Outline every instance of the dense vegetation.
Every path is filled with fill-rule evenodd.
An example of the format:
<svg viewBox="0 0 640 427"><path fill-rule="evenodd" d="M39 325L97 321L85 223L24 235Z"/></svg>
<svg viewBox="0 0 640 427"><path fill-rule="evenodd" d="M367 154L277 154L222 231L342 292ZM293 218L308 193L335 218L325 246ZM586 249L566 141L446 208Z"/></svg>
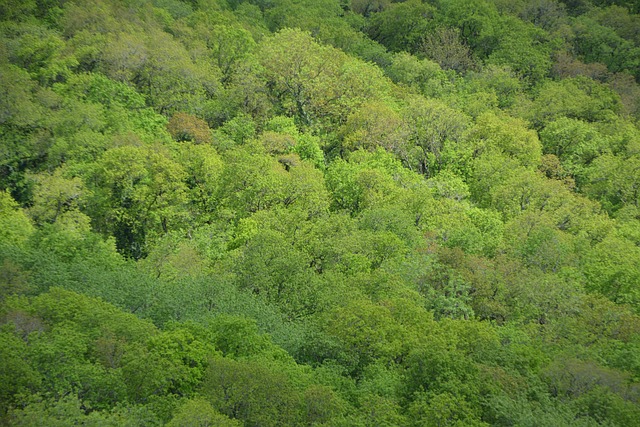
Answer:
<svg viewBox="0 0 640 427"><path fill-rule="evenodd" d="M19 426L637 426L640 413L640 9L635 0L72 0L5 0L0 7L0 424Z"/></svg>

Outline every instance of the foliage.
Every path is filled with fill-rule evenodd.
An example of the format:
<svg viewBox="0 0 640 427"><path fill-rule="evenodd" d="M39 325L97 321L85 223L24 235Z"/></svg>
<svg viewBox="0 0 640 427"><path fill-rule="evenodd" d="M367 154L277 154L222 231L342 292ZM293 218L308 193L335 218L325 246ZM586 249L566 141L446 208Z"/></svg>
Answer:
<svg viewBox="0 0 640 427"><path fill-rule="evenodd" d="M567 0L390 1L386 0L61 0L9 1L0 5L0 424L11 426L489 426L635 426L640 418L640 196L639 9L633 1Z"/></svg>

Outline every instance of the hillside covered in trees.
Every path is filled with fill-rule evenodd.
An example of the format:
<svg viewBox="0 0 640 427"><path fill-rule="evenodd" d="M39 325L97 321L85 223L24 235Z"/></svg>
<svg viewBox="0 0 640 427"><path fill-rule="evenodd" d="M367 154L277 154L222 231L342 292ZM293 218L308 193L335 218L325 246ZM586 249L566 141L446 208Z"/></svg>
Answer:
<svg viewBox="0 0 640 427"><path fill-rule="evenodd" d="M3 0L0 9L0 424L11 426L242 426L251 427L638 426L640 407L640 5L635 0Z"/></svg>

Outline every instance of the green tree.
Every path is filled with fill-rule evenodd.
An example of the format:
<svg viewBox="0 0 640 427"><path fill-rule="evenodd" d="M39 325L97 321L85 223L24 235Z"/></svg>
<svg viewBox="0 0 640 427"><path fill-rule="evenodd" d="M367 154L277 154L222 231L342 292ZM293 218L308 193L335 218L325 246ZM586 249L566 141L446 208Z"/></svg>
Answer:
<svg viewBox="0 0 640 427"><path fill-rule="evenodd" d="M248 241L239 259L236 272L238 285L243 289L247 289L273 303L277 304L290 318L303 317L312 313L316 305L316 281L311 271L308 267L308 260L304 255L287 244L284 236L272 231L259 232Z"/></svg>
<svg viewBox="0 0 640 427"><path fill-rule="evenodd" d="M168 115L177 111L197 112L200 105L204 103L209 91L216 89L204 84L207 74L215 75L217 71L208 64L195 63L190 57L184 46L167 33L156 29L150 29L148 33L134 32L123 32L112 34L103 54L101 71L114 80L134 82L139 91L146 96L147 102L159 112Z"/></svg>
<svg viewBox="0 0 640 427"><path fill-rule="evenodd" d="M64 170L59 168L55 170L53 174L43 174L34 176L37 186L34 190L33 201L33 205L29 210L30 215L34 218L35 222L41 224L47 222L52 223L57 221L58 217L69 211L78 211L86 202L88 196L81 179L77 177L68 178L64 176Z"/></svg>
<svg viewBox="0 0 640 427"><path fill-rule="evenodd" d="M0 231L0 241L4 244L23 245L34 230L33 224L24 212L20 210L18 205L8 193L4 192L0 192Z"/></svg>
<svg viewBox="0 0 640 427"><path fill-rule="evenodd" d="M324 94L323 90L332 92L336 88L327 88L325 82L335 82L343 56L338 53L333 54L330 48L315 43L308 33L294 30L284 30L269 39L265 39L259 49L261 62L267 73L267 79L273 81L276 91L275 96L279 98L285 111L296 116L302 125L309 126L316 118L312 107L315 102L321 103L328 98L334 98L332 93Z"/></svg>
<svg viewBox="0 0 640 427"><path fill-rule="evenodd" d="M435 17L436 22L446 27L455 28L460 28L460 33L463 43L470 47L477 57L484 59L495 49L499 41L496 36L497 28L500 24L500 17L495 4L489 1L475 1L471 3L459 0L439 4L439 8Z"/></svg>
<svg viewBox="0 0 640 427"><path fill-rule="evenodd" d="M28 394L41 388L41 376L31 365L27 356L28 352L27 343L8 328L11 324L3 326L0 336L0 354L2 357L3 363L0 369L0 378L2 381L2 387L0 387L0 393L2 405L0 407L0 419L4 418L9 408L19 402L19 396L22 394Z"/></svg>
<svg viewBox="0 0 640 427"><path fill-rule="evenodd" d="M585 62L600 62L606 64L609 70L613 72L618 72L627 70L636 76L636 81L640 77L637 70L640 65L640 47L630 41L626 40L618 35L612 28L601 25L590 17L583 15L576 18L573 22L573 29L575 33L575 38L573 42L573 47L577 54L584 58Z"/></svg>
<svg viewBox="0 0 640 427"><path fill-rule="evenodd" d="M264 69L266 79L272 95L286 114L295 116L303 129L321 123L341 123L351 111L367 99L385 97L390 91L390 83L383 75L379 68L351 58L336 49L316 43L309 34L299 30L285 29L264 40L260 45L258 57Z"/></svg>
<svg viewBox="0 0 640 427"><path fill-rule="evenodd" d="M368 24L366 30L370 37L382 44L392 51L401 51L416 52L420 45L424 34L429 30L434 13L434 7L428 4L413 0L405 2L394 2L382 11L371 16Z"/></svg>
<svg viewBox="0 0 640 427"><path fill-rule="evenodd" d="M274 159L266 155L261 149L254 147L245 147L235 149L227 153L224 159L225 163L221 176L221 184L219 197L220 203L224 208L229 209L233 217L242 218L252 213L269 208L279 203L283 200L284 185L287 178L287 173L283 166Z"/></svg>
<svg viewBox="0 0 640 427"><path fill-rule="evenodd" d="M240 26L224 25L216 25L210 31L211 36L208 41L208 47L215 63L221 71L222 75L221 80L223 84L230 82L240 62L244 60L252 51L256 45L250 33L244 28Z"/></svg>
<svg viewBox="0 0 640 427"><path fill-rule="evenodd" d="M114 148L106 152L93 167L91 182L93 197L92 206L89 210L97 230L105 234L114 236L119 250L124 254L138 259L145 255L147 240L173 229L178 229L186 224L187 216L183 206L186 198L185 173L182 167L173 160L167 150L159 147L130 145Z"/></svg>
<svg viewBox="0 0 640 427"><path fill-rule="evenodd" d="M545 152L555 154L561 161L562 167L575 177L578 185L583 186L587 178L588 168L595 159L609 150L611 144L607 137L599 132L596 126L580 120L571 119L564 117L548 123L540 133L540 136Z"/></svg>
<svg viewBox="0 0 640 427"><path fill-rule="evenodd" d="M401 335L399 335L399 326L394 322L388 307L377 305L366 299L349 301L341 307L337 307L327 314L324 328L328 334L335 336L354 363L353 369L358 373L368 365L378 360L388 363L401 354Z"/></svg>
<svg viewBox="0 0 640 427"><path fill-rule="evenodd" d="M179 142L184 141L191 141L197 144L201 144L210 142L212 138L211 131L206 122L194 116L184 113L176 113L171 118L167 124L167 130L175 140Z"/></svg>
<svg viewBox="0 0 640 427"><path fill-rule="evenodd" d="M379 12L383 10L388 7L391 2L390 0L352 0L350 6L352 11L360 14L367 17L373 13Z"/></svg>
<svg viewBox="0 0 640 427"><path fill-rule="evenodd" d="M503 224L497 211L486 209L480 209L471 205L467 199L469 192L467 185L457 176L447 171L443 171L428 181L428 185L434 187L436 198L422 209L420 215L420 220L417 225L439 244L448 247L459 247L470 253L492 256L502 247Z"/></svg>
<svg viewBox="0 0 640 427"><path fill-rule="evenodd" d="M33 79L44 85L50 85L56 82L61 81L70 76L73 67L77 66L77 61L65 47L65 42L56 31L35 23L25 24L12 23L10 27L12 31L8 33L14 36L6 40L8 59L14 64L28 71Z"/></svg>
<svg viewBox="0 0 640 427"><path fill-rule="evenodd" d="M0 132L3 142L0 146L0 188L9 191L22 202L27 201L29 196L29 185L25 176L25 171L32 167L41 165L51 141L45 126L43 113L46 111L38 99L38 94L43 92L25 70L11 64L1 63L0 68L0 84L2 92L0 98Z"/></svg>
<svg viewBox="0 0 640 427"><path fill-rule="evenodd" d="M409 101L404 113L406 124L410 131L408 140L420 150L415 160L417 164L411 166L418 172L430 177L436 174L444 165L445 160L443 155L448 143L452 143L462 138L463 133L470 123L467 116L439 101L415 97Z"/></svg>
<svg viewBox="0 0 640 427"><path fill-rule="evenodd" d="M301 416L301 394L282 372L270 369L268 365L262 364L257 361L235 361L224 357L210 360L202 391L214 408L229 417L241 420L248 426L282 426L297 425Z"/></svg>
<svg viewBox="0 0 640 427"><path fill-rule="evenodd" d="M420 59L406 52L397 52L391 59L390 63L385 69L386 74L396 83L401 85L405 85L426 96L437 98L452 92L455 88L453 81L454 77L450 71L448 72L442 69L437 63L427 59Z"/></svg>
<svg viewBox="0 0 640 427"><path fill-rule="evenodd" d="M586 194L600 201L605 209L610 212L614 212L626 205L633 206L637 206L640 194L638 190L638 171L640 167L640 158L636 155L627 156L623 155L604 154L593 161L586 173L588 182L583 188Z"/></svg>
<svg viewBox="0 0 640 427"><path fill-rule="evenodd" d="M471 91L491 92L495 93L498 102L497 106L504 109L512 106L516 102L517 96L523 91L523 85L509 66L498 66L491 64L487 64L481 71L475 72L471 72L467 75L468 79L468 83Z"/></svg>
<svg viewBox="0 0 640 427"><path fill-rule="evenodd" d="M418 183L421 177L402 167L401 163L385 150L379 148L373 153L362 150L357 151L351 154L348 161L340 159L334 161L330 166L326 175L326 184L331 196L331 207L335 210L345 210L354 215L367 208L386 205L399 201L407 189Z"/></svg>
<svg viewBox="0 0 640 427"><path fill-rule="evenodd" d="M385 103L376 102L374 103L365 103L348 117L340 132L343 136L342 148L351 151L359 148L373 150L382 147L395 154L407 163L409 156L406 142L409 132L399 113L391 106Z"/></svg>
<svg viewBox="0 0 640 427"><path fill-rule="evenodd" d="M640 273L640 266L637 261L638 249L631 241L620 237L610 235L593 247L584 259L584 270L587 280L587 288L592 291L597 291L618 303L627 303L634 307L637 303L640 290L637 285L637 278Z"/></svg>
<svg viewBox="0 0 640 427"><path fill-rule="evenodd" d="M180 151L176 157L176 161L184 170L186 177L185 181L187 189L186 194L191 213L198 224L207 223L211 221L217 209L218 195L220 190L221 178L225 166L223 160L211 145L185 143L180 147Z"/></svg>
<svg viewBox="0 0 640 427"><path fill-rule="evenodd" d="M186 401L179 407L171 420L167 425L169 427L206 427L210 426L229 427L239 427L242 425L240 421L231 419L226 416L221 414L214 409L209 402L200 398L195 398Z"/></svg>
<svg viewBox="0 0 640 427"><path fill-rule="evenodd" d="M414 421L411 425L418 427L466 426L474 426L481 427L489 425L482 421L474 409L464 400L447 392L430 396L420 395L412 402L409 408L409 412Z"/></svg>
<svg viewBox="0 0 640 427"><path fill-rule="evenodd" d="M515 159L525 167L535 167L539 165L542 152L541 144L535 132L527 127L526 122L519 119L504 115L500 116L493 113L485 113L478 117L475 124L469 131L466 137L474 147L474 153L479 154L486 150L495 150Z"/></svg>
<svg viewBox="0 0 640 427"><path fill-rule="evenodd" d="M470 50L460 39L460 31L457 29L439 27L432 33L426 35L419 50L428 57L439 64L444 69L450 69L460 73L464 73L477 67Z"/></svg>
<svg viewBox="0 0 640 427"><path fill-rule="evenodd" d="M552 46L546 32L529 24L525 24L522 20L508 16L503 18L496 30L495 39L500 40L499 44L487 59L489 63L500 65L507 65L529 85L539 85L549 73L551 66L551 58Z"/></svg>
<svg viewBox="0 0 640 427"><path fill-rule="evenodd" d="M517 111L522 110L520 115L531 121L536 128L540 129L544 124L564 116L589 122L610 120L614 115L620 111L620 97L610 89L602 84L585 77L563 79L559 81L546 80L542 85L532 105L517 105L513 108Z"/></svg>

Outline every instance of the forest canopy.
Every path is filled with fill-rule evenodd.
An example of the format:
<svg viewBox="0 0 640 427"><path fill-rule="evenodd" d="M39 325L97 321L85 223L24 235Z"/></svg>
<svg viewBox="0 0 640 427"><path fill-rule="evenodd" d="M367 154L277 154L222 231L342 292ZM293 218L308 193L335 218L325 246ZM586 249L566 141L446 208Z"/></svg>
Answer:
<svg viewBox="0 0 640 427"><path fill-rule="evenodd" d="M640 6L633 0L8 0L0 4L0 424L11 426L407 426L637 426L640 414Z"/></svg>

